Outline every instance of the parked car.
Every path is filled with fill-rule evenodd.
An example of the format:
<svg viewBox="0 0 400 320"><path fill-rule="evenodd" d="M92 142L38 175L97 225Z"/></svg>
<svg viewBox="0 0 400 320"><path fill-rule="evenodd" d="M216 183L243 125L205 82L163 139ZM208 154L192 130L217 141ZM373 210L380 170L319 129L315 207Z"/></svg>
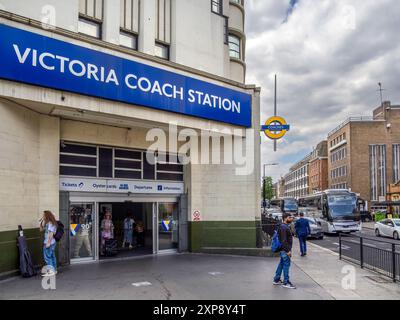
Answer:
<svg viewBox="0 0 400 320"><path fill-rule="evenodd" d="M268 211L266 212L267 216L273 218L278 221L281 222L282 222L282 213L280 209L281 208L273 207L266 210Z"/></svg>
<svg viewBox="0 0 400 320"><path fill-rule="evenodd" d="M318 219L311 217L303 217L308 220L310 225L311 233L308 237L309 238L318 239L322 240L324 238L324 234L320 223L318 220ZM295 222L300 218L296 218L292 224L291 228L293 233L296 234L295 229Z"/></svg>
<svg viewBox="0 0 400 320"><path fill-rule="evenodd" d="M378 238L379 237L381 236L394 238L396 240L400 240L400 219L385 219L376 223L374 228L375 230L375 234Z"/></svg>

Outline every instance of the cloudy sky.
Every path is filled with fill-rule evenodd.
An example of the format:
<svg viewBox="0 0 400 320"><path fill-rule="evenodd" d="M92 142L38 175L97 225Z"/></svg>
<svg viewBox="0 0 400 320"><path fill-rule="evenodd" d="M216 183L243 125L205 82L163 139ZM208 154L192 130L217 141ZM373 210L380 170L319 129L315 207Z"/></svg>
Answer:
<svg viewBox="0 0 400 320"><path fill-rule="evenodd" d="M273 143L264 137L262 149L262 163L279 162L280 167L270 167L267 173L276 180L287 172L290 166L307 154L320 141L326 139L327 133L350 116L370 116L373 108L379 104L378 82L383 82L385 100L391 100L393 104L400 104L400 0L246 0L247 27L247 83L253 83L262 87L262 96L261 105L263 122L273 114L273 82L274 74L278 74L278 113L291 124L291 130L284 139L278 143L278 153L273 153Z"/></svg>

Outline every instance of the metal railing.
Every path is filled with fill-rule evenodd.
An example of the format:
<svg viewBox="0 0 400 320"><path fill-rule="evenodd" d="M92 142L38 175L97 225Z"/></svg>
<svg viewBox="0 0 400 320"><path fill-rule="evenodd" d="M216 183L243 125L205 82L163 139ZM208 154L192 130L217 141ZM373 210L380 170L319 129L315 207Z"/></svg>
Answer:
<svg viewBox="0 0 400 320"><path fill-rule="evenodd" d="M345 260L357 264L362 268L368 269L391 278L395 282L400 281L400 244L389 240L378 240L374 238L354 235L345 235L339 234L339 256L340 260Z"/></svg>

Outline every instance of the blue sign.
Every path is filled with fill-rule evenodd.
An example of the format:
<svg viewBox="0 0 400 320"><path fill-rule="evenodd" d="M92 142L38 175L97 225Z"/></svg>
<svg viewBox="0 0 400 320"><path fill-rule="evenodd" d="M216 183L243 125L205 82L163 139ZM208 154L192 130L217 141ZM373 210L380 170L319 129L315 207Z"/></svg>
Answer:
<svg viewBox="0 0 400 320"><path fill-rule="evenodd" d="M0 78L107 99L208 119L251 128L251 95L241 92L171 72L126 59L82 47L27 31L0 24Z"/></svg>

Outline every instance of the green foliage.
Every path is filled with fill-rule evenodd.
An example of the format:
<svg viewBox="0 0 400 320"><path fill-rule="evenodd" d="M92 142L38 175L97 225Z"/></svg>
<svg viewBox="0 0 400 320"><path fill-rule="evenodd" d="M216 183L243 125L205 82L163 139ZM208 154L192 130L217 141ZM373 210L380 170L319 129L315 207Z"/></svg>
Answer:
<svg viewBox="0 0 400 320"><path fill-rule="evenodd" d="M273 199L274 195L273 188L273 181L272 177L265 177L264 181L263 182L263 188L262 197L268 200L269 200Z"/></svg>

